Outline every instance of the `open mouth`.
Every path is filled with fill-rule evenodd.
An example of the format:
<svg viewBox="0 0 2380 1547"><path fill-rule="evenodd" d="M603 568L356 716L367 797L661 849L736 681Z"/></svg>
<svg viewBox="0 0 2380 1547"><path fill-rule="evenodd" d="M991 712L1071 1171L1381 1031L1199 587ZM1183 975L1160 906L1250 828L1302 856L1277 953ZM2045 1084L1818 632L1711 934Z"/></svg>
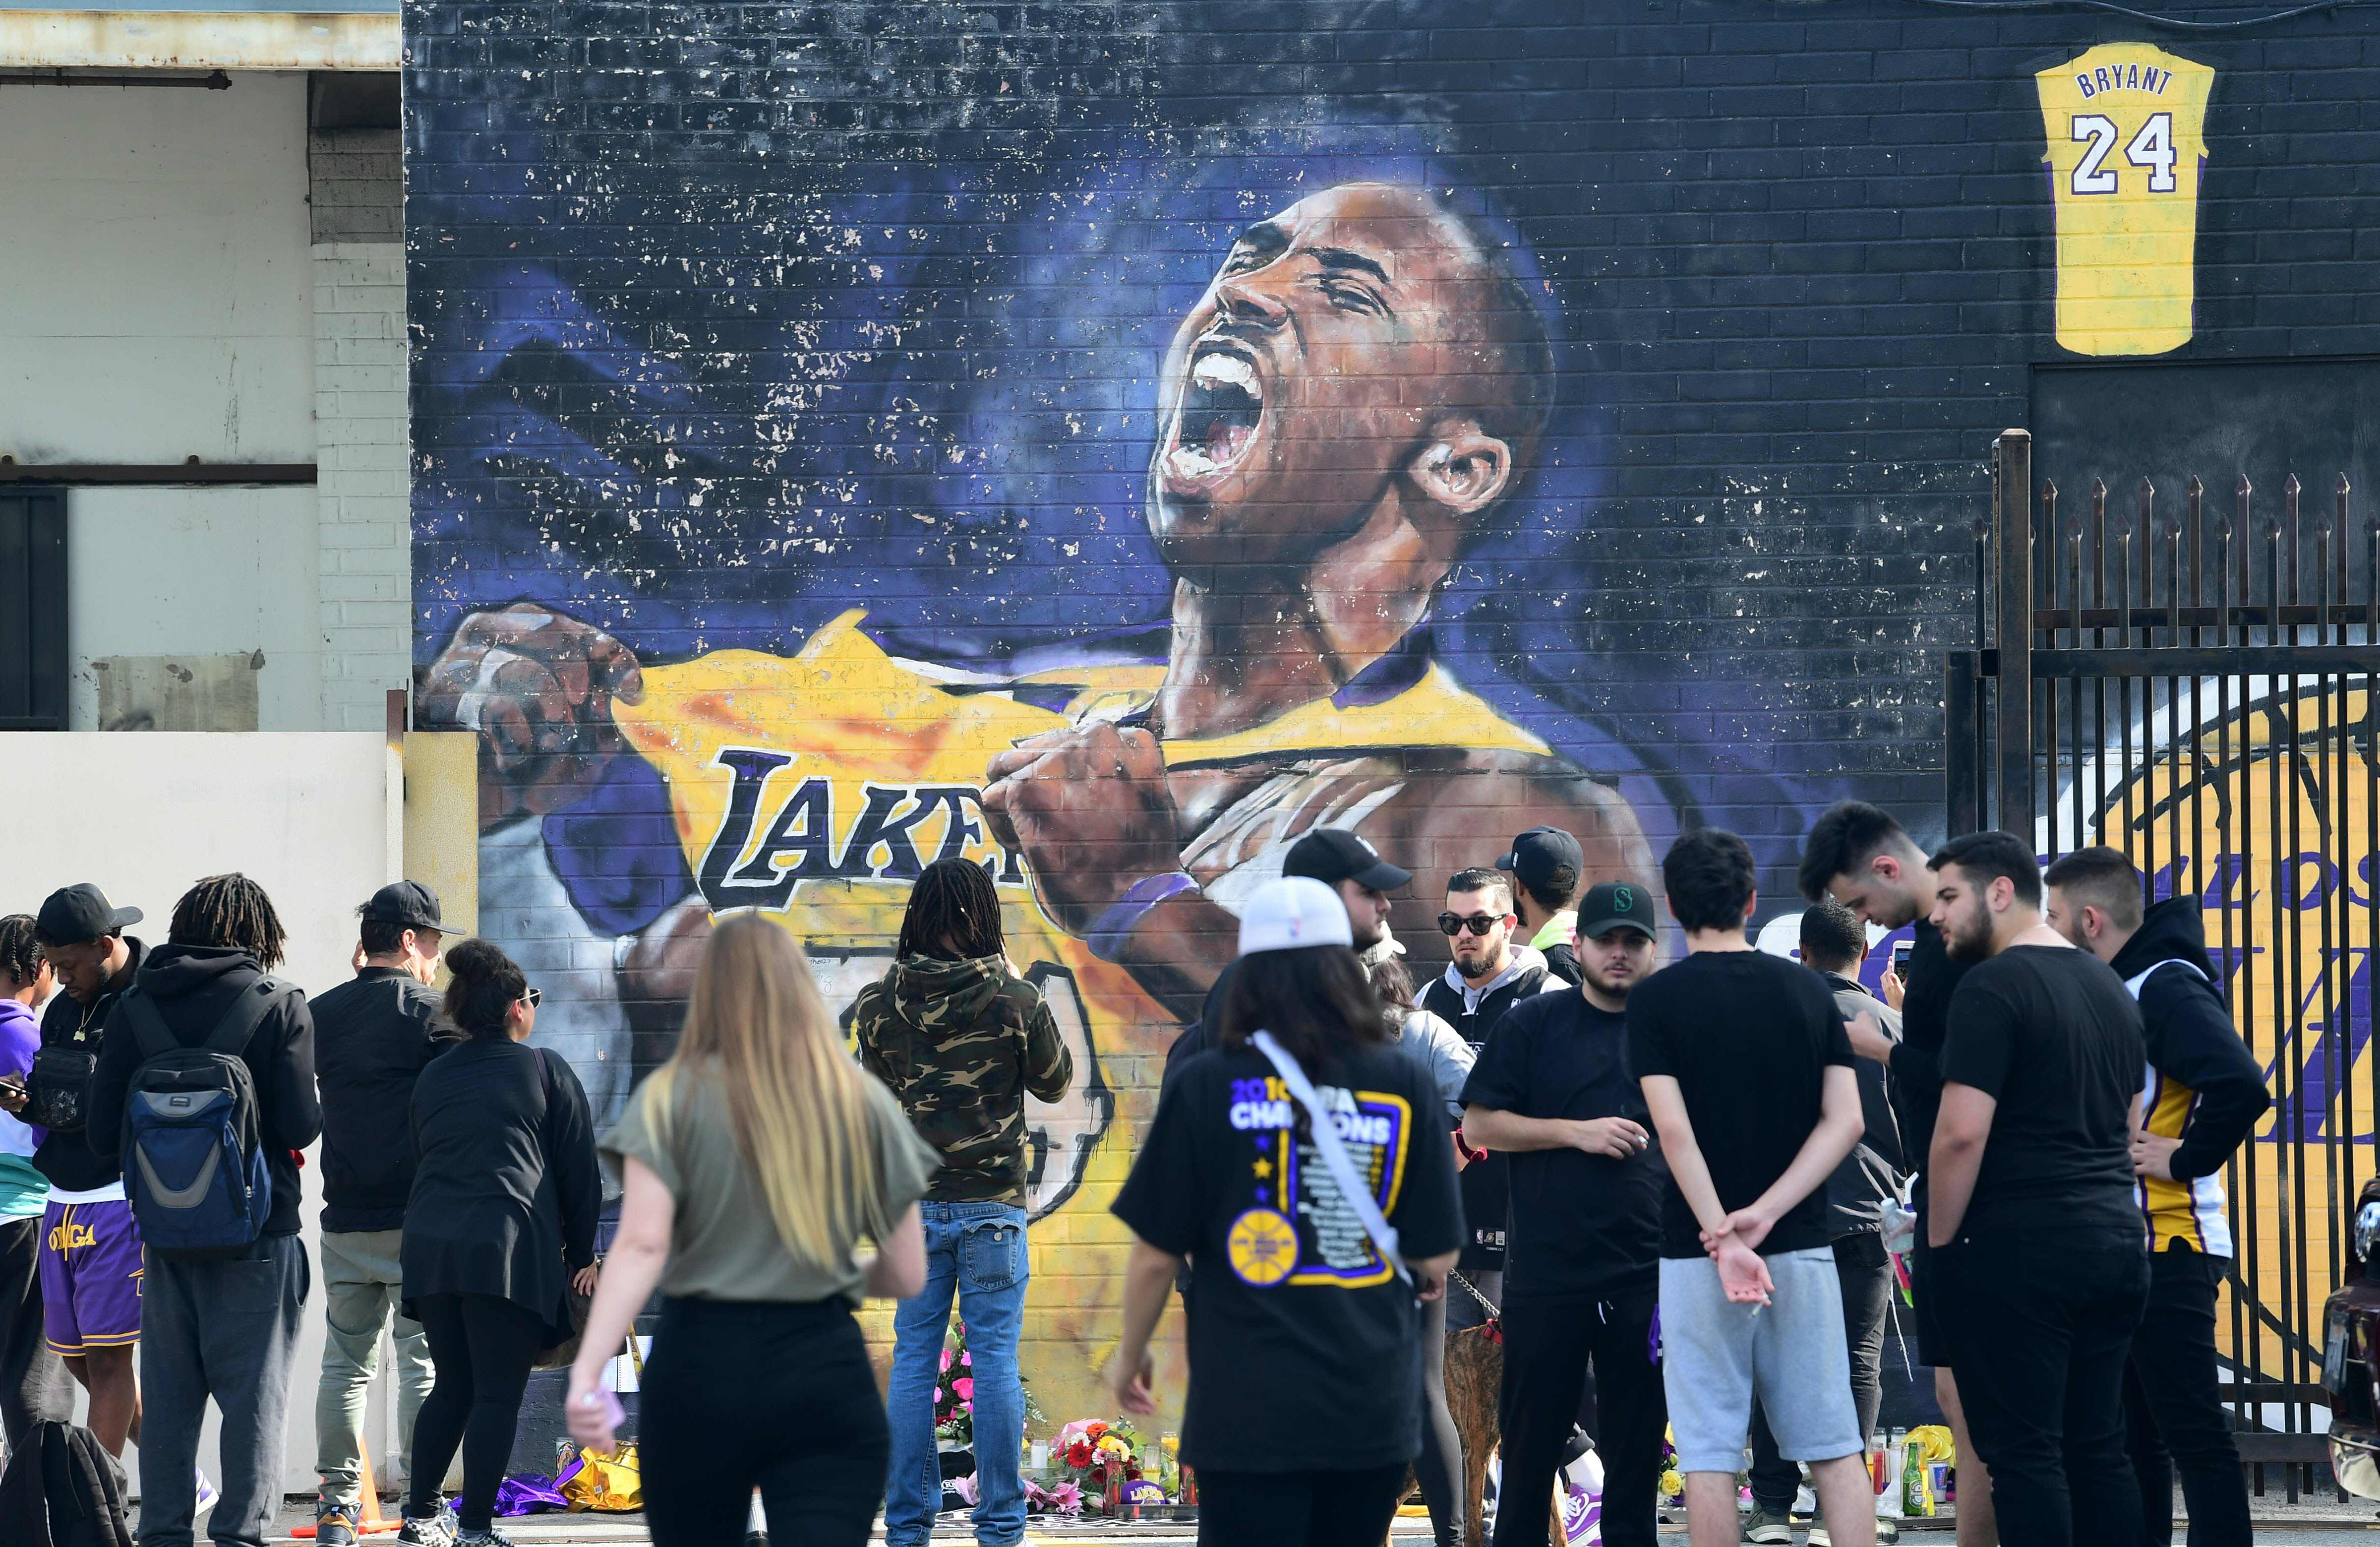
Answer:
<svg viewBox="0 0 2380 1547"><path fill-rule="evenodd" d="M1193 359L1181 395L1167 459L1168 472L1175 484L1200 485L1220 478L1240 463L1257 439L1263 420L1264 401L1261 379L1251 357L1224 343L1202 346Z"/></svg>

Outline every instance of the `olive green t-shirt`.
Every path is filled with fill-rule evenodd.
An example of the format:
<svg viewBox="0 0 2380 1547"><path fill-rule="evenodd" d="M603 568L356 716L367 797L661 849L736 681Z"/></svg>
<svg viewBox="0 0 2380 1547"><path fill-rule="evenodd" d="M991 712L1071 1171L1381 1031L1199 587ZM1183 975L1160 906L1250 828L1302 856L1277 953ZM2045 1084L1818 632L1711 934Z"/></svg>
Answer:
<svg viewBox="0 0 2380 1547"><path fill-rule="evenodd" d="M763 1191L747 1172L736 1144L724 1092L716 1076L690 1066L676 1078L678 1108L666 1150L656 1141L650 1122L650 1080L636 1092L622 1121L601 1141L600 1150L615 1173L632 1156L653 1171L675 1200L672 1250L660 1287L668 1296L738 1301L815 1302L841 1294L856 1304L863 1298L864 1273L852 1257L856 1242L844 1241L835 1268L822 1269L798 1261L783 1246ZM896 1221L922 1196L940 1159L914 1131L896 1099L873 1078L864 1079L868 1117L877 1151L883 1216Z"/></svg>

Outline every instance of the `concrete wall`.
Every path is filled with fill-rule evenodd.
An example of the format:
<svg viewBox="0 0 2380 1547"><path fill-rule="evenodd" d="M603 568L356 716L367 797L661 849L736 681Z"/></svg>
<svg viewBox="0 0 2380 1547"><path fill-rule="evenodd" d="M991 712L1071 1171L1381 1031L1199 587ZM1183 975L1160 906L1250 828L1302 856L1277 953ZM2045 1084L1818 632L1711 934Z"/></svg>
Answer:
<svg viewBox="0 0 2380 1547"><path fill-rule="evenodd" d="M256 878L272 897L288 933L288 960L280 972L311 993L348 980L358 902L395 873L388 844L388 758L384 737L374 735L161 735L134 739L117 736L18 733L0 737L0 798L26 810L54 806L62 787L114 816L107 822L26 822L12 841L4 909L29 912L52 889L79 881L97 881L119 905L139 907L147 917L128 932L152 944L163 943L176 897L200 876L236 870ZM313 1395L323 1338L319 1271L296 1358L285 1438L285 1486L294 1493L314 1490ZM319 1265L320 1171L310 1152L302 1178L309 1257ZM367 1439L380 1457L389 1455L386 1403L372 1406ZM212 1416L201 1443L200 1465L218 1479Z"/></svg>
<svg viewBox="0 0 2380 1547"><path fill-rule="evenodd" d="M401 183L393 131L309 134L306 76L244 72L227 91L84 87L0 91L0 452L22 464L316 463L316 487L71 489L73 726L100 729L101 678L124 656L166 686L197 657L238 655L254 660L252 716L169 697L155 722L231 730L380 729L386 691L408 682Z"/></svg>

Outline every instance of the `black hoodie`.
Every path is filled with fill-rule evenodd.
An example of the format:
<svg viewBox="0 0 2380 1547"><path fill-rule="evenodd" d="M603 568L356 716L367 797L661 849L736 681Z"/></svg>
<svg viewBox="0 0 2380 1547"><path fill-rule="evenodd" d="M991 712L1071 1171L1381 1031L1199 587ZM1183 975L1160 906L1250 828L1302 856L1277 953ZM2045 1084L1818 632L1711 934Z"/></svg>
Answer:
<svg viewBox="0 0 2380 1547"><path fill-rule="evenodd" d="M294 993L281 999L259 1025L242 1053L255 1084L260 1127L273 1188L272 1207L262 1235L295 1235L299 1228L300 1183L298 1152L315 1140L322 1129L313 1064L313 1027L303 994ZM237 949L165 944L148 953L137 979L172 1032L187 1046L201 1045L235 998L262 975L252 956ZM120 1164L124 1111L129 1082L143 1058L128 1028L112 1017L93 1084L88 1129L94 1149Z"/></svg>
<svg viewBox="0 0 2380 1547"><path fill-rule="evenodd" d="M2262 1071L2236 1031L2216 985L2219 980L2204 945L2202 902L2194 895L2182 895L2153 905L2110 964L2139 999L2153 1086L2161 1092L2145 1116L2152 1131L2182 1140L2170 1163L2176 1180L2186 1182L2214 1175L2244 1141L2272 1103ZM2164 1247L2168 1231L2159 1227L2157 1246Z"/></svg>

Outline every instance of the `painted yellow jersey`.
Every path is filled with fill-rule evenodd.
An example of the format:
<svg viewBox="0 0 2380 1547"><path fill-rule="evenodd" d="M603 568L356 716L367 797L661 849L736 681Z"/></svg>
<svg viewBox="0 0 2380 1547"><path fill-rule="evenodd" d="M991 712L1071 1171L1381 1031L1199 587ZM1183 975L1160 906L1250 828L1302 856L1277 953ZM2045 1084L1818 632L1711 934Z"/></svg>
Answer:
<svg viewBox="0 0 2380 1547"><path fill-rule="evenodd" d="M1177 1023L1122 968L1097 958L1039 907L1022 858L993 842L978 801L989 761L1026 737L1096 717L1116 718L1146 705L1163 673L1147 665L1096 667L987 684L892 657L862 630L857 612L829 624L792 657L723 651L676 665L644 667L641 700L614 703L613 718L632 745L665 776L684 855L714 914L758 908L779 917L805 944L830 1004L841 1011L890 964L911 883L928 862L958 855L987 865L1007 902L1003 920L1013 960L1045 993L1075 1056L1081 1099L1027 1114L1049 1145L1037 1158L1029 1207L1040 1215L1072 1194L1111 1117L1115 1095L1156 1089L1158 1066L1130 1060L1162 1056ZM1415 747L1547 750L1433 664L1409 685L1373 704L1314 701L1233 735L1164 743L1169 766L1188 767ZM1208 894L1230 906L1233 888L1217 884ZM1217 823L1256 820L1234 809ZM1263 789L1240 803L1264 804Z"/></svg>
<svg viewBox="0 0 2380 1547"><path fill-rule="evenodd" d="M2144 43L2107 43L2037 75L2056 217L2056 337L2060 346L2080 355L2156 355L2178 347L2192 337L2198 195L2205 149L2203 128L2215 70Z"/></svg>

